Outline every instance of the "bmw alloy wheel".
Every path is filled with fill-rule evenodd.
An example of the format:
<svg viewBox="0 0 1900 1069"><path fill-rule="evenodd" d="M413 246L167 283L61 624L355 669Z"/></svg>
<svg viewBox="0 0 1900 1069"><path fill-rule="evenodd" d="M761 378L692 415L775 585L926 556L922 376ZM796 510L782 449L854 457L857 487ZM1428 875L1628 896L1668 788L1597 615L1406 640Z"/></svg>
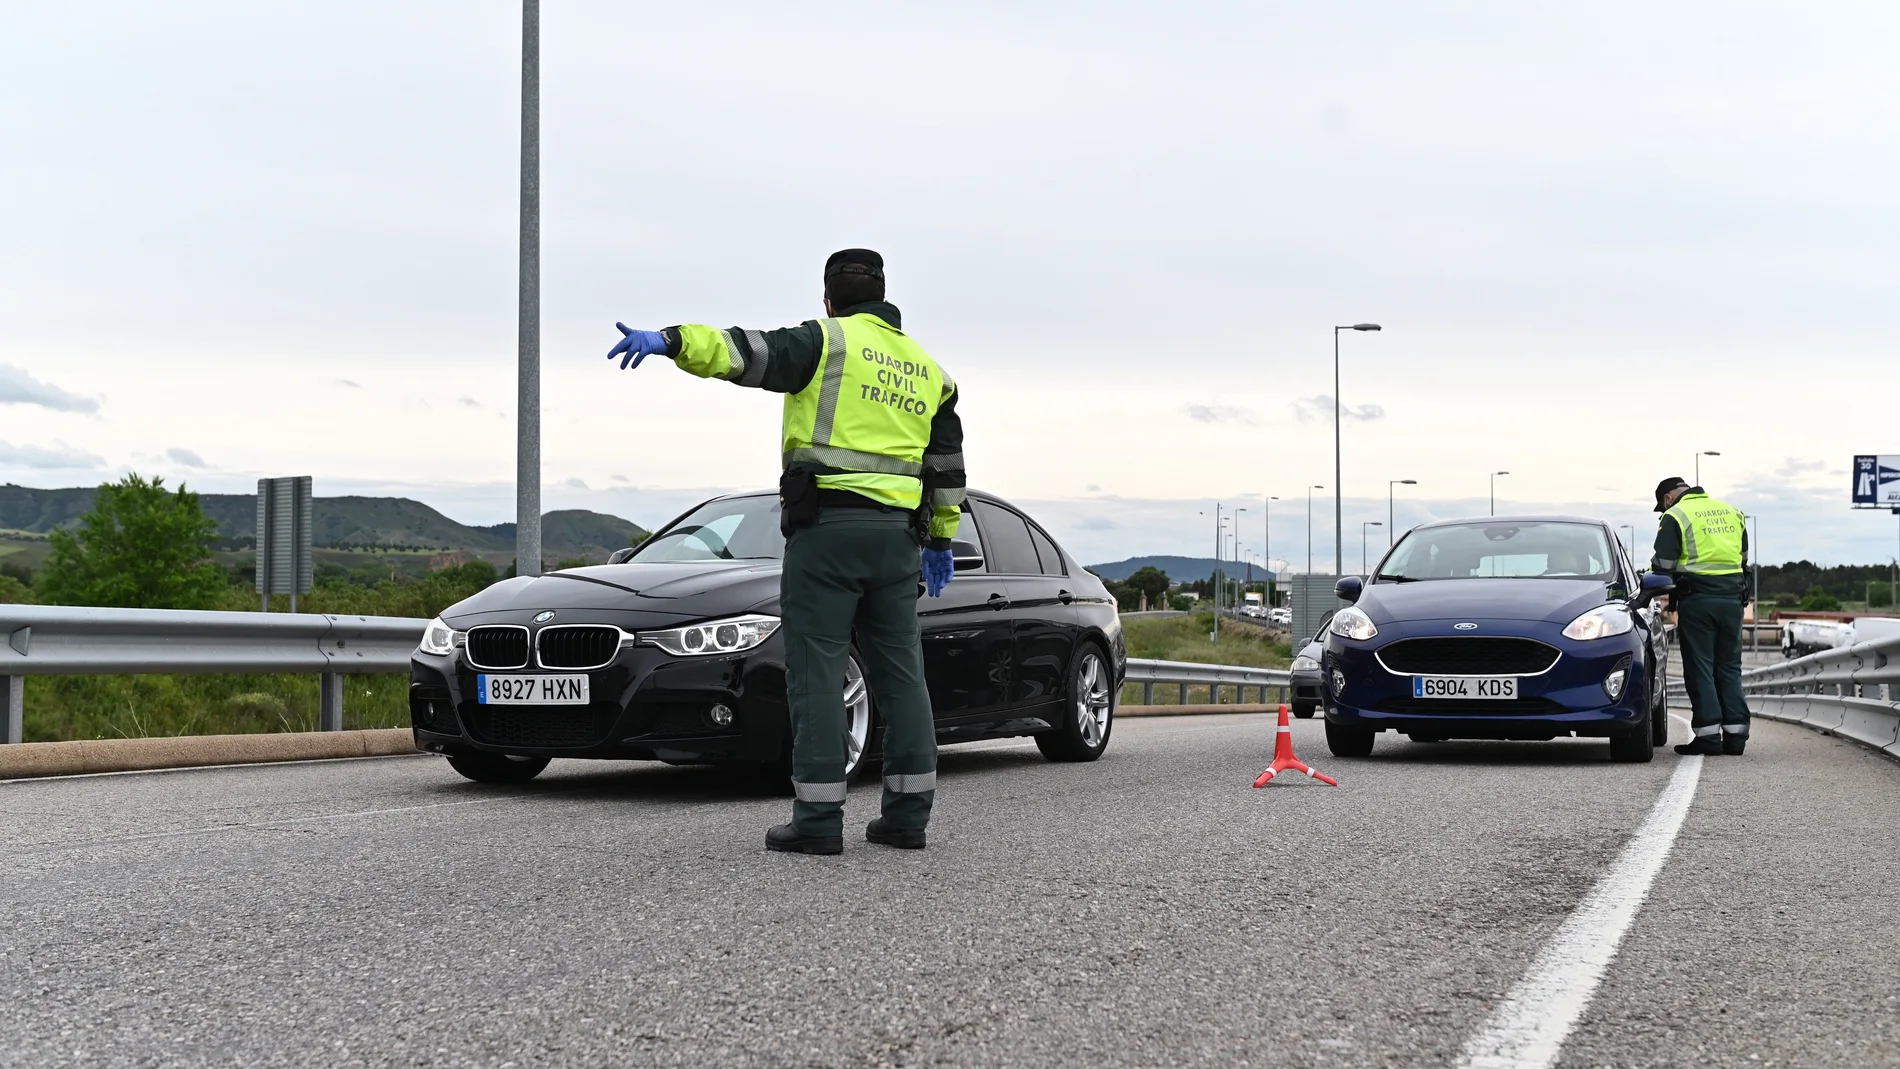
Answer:
<svg viewBox="0 0 1900 1069"><path fill-rule="evenodd" d="M865 753L869 745L871 730L871 696L861 667L855 655L847 658L843 691L846 731L846 754L845 777L849 781L863 765Z"/></svg>
<svg viewBox="0 0 1900 1069"><path fill-rule="evenodd" d="M1085 652L1075 702L1076 721L1084 742L1092 749L1101 746L1108 731L1112 708L1106 670L1100 657L1092 649Z"/></svg>

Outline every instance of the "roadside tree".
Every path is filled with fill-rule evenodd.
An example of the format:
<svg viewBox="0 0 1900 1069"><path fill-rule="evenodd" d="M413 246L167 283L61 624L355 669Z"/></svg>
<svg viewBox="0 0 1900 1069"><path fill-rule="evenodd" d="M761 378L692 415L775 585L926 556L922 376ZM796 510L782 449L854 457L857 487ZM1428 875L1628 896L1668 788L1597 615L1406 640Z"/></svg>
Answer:
<svg viewBox="0 0 1900 1069"><path fill-rule="evenodd" d="M204 514L197 496L182 485L174 492L165 490L162 476L147 481L133 472L123 480L99 486L91 511L81 517L76 528L55 530L50 534L51 554L32 591L41 603L138 608L207 608L216 604L227 583L224 572L210 559L219 535L218 525Z"/></svg>

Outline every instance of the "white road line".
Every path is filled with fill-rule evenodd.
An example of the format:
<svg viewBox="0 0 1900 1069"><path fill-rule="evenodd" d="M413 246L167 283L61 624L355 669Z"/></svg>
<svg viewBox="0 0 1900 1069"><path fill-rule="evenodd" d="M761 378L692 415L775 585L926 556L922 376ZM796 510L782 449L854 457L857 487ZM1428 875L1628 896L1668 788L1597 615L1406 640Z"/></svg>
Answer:
<svg viewBox="0 0 1900 1069"><path fill-rule="evenodd" d="M1468 1042L1458 1063L1461 1069L1544 1069L1555 1062L1568 1035L1587 1006L1672 847L1692 802L1704 760L1699 755L1683 758L1644 821L1614 863L1562 925L1525 973L1496 1007L1481 1030Z"/></svg>

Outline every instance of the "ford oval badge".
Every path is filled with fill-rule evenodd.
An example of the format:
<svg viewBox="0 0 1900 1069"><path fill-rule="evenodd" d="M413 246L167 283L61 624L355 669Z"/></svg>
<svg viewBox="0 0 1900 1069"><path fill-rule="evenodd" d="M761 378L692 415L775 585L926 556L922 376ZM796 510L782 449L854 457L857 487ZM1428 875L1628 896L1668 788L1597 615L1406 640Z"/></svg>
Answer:
<svg viewBox="0 0 1900 1069"><path fill-rule="evenodd" d="M1454 629L1464 631L1476 630L1478 624L1470 622L1461 622L1454 625Z"/></svg>
<svg viewBox="0 0 1900 1069"><path fill-rule="evenodd" d="M549 610L538 614L532 619L536 623L545 623L554 618L556 612Z"/></svg>

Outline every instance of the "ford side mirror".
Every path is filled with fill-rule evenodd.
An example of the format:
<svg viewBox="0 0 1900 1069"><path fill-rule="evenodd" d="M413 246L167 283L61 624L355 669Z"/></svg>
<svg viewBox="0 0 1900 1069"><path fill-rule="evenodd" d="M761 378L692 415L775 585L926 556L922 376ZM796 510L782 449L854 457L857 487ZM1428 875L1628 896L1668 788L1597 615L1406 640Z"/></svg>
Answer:
<svg viewBox="0 0 1900 1069"><path fill-rule="evenodd" d="M971 542L960 540L953 540L951 544L954 572L978 570L984 566L985 559L977 545Z"/></svg>
<svg viewBox="0 0 1900 1069"><path fill-rule="evenodd" d="M635 553L635 547L623 547L612 552L607 559L607 564L618 564L625 563Z"/></svg>
<svg viewBox="0 0 1900 1069"><path fill-rule="evenodd" d="M1639 584L1639 591L1631 601L1630 606L1633 611L1645 608L1659 596L1673 592L1675 585L1673 578L1666 573L1648 572L1641 577Z"/></svg>
<svg viewBox="0 0 1900 1069"><path fill-rule="evenodd" d="M1341 599L1355 604L1363 592L1364 584L1363 578L1356 576L1347 576L1338 580L1335 587L1335 593Z"/></svg>

